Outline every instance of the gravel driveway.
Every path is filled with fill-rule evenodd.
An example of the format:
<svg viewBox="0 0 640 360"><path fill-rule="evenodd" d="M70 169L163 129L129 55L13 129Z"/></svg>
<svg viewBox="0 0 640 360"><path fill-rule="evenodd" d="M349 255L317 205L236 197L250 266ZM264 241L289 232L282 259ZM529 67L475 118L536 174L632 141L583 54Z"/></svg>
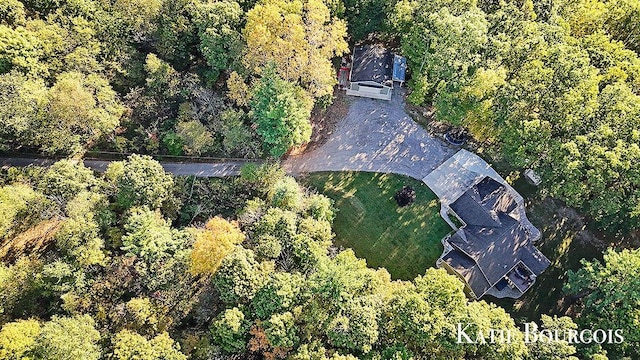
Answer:
<svg viewBox="0 0 640 360"><path fill-rule="evenodd" d="M363 98L354 98L346 117L338 123L331 137L321 146L308 153L288 158L283 164L288 173L295 174L322 171L364 171L402 174L420 180L454 154L456 150L450 148L440 140L432 136L412 120L404 110L403 94L396 89L392 100L388 101Z"/></svg>

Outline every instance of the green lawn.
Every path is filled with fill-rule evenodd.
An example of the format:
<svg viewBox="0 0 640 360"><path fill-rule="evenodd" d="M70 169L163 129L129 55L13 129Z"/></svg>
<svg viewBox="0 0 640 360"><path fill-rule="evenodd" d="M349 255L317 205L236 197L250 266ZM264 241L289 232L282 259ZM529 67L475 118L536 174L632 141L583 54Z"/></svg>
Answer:
<svg viewBox="0 0 640 360"><path fill-rule="evenodd" d="M435 262L442 252L441 239L452 230L439 215L440 206L436 196L426 185L419 181L399 175L356 172L331 172L310 174L305 180L307 184L335 200L335 205L338 211L334 224L336 236L334 243L345 248L352 248L358 257L366 259L369 266L374 268L385 267L391 274L394 279L411 279L419 274L423 274L427 268L435 266ZM405 185L412 186L416 191L416 201L410 206L399 208L392 196Z"/></svg>

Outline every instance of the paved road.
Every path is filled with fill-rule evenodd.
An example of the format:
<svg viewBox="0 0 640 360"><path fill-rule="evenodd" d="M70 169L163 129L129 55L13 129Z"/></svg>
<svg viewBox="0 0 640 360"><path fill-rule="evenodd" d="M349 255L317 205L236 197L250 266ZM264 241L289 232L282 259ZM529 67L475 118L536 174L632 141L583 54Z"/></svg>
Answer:
<svg viewBox="0 0 640 360"><path fill-rule="evenodd" d="M320 147L310 152L285 160L283 164L286 171L294 175L307 172L330 171L362 171L392 173L406 175L420 180L452 156L456 151L448 147L440 140L432 136L409 117L404 110L404 105L401 94L395 93L392 101L376 100L364 98L354 98L347 115L344 120L338 123L330 139Z"/></svg>
<svg viewBox="0 0 640 360"><path fill-rule="evenodd" d="M435 138L417 124L405 113L402 94L396 93L391 101L377 100L362 98L354 98L346 117L338 123L330 139L323 145L308 153L287 159L283 162L283 166L288 173L295 175L311 172L328 171L360 171L393 173L405 175L421 180L454 154L455 150L448 147L440 140ZM176 175L193 175L201 177L220 177L237 175L244 162L237 161L221 163L192 163L160 162L166 171ZM0 158L0 164L7 166L25 166L31 164L45 166L52 164L55 160L27 158ZM108 165L109 161L84 160L85 166L103 172Z"/></svg>
<svg viewBox="0 0 640 360"><path fill-rule="evenodd" d="M167 162L161 162L161 164L166 171L178 176L185 176L194 175L200 177L222 177L238 175L241 168L247 162L237 161L218 163L189 163ZM0 158L0 164L3 166L16 166L21 167L29 165L46 166L53 164L56 160L32 158ZM84 165L97 171L104 172L111 161L91 160L84 160Z"/></svg>

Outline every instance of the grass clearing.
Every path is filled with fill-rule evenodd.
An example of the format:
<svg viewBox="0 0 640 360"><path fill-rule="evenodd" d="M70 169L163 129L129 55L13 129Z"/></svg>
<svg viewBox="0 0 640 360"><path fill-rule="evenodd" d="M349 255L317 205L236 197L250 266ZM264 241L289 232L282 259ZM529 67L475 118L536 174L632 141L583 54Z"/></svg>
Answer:
<svg viewBox="0 0 640 360"><path fill-rule="evenodd" d="M416 275L423 274L427 268L434 266L443 249L441 239L452 230L439 214L440 205L435 194L422 182L401 175L358 172L328 172L311 174L303 181L334 200L338 212L334 224L335 238L334 243L345 248L352 248L358 257L366 259L369 266L374 268L385 267L395 279L412 280ZM405 185L413 187L416 192L416 200L413 204L400 208L392 196Z"/></svg>

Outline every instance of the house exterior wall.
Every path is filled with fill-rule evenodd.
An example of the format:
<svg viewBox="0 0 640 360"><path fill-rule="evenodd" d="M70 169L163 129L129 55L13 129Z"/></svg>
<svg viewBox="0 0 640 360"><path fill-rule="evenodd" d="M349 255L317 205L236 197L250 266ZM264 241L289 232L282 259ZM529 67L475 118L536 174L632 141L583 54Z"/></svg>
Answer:
<svg viewBox="0 0 640 360"><path fill-rule="evenodd" d="M387 86L376 83L368 82L352 82L346 91L347 95L372 98L374 99L391 100L393 90L392 87Z"/></svg>
<svg viewBox="0 0 640 360"><path fill-rule="evenodd" d="M465 279L447 263L441 259L445 255L442 255L437 264L437 267L445 269L449 274L454 275L460 279L463 282L464 286L464 293L469 297L473 299L478 299L475 294L471 289L469 285Z"/></svg>

